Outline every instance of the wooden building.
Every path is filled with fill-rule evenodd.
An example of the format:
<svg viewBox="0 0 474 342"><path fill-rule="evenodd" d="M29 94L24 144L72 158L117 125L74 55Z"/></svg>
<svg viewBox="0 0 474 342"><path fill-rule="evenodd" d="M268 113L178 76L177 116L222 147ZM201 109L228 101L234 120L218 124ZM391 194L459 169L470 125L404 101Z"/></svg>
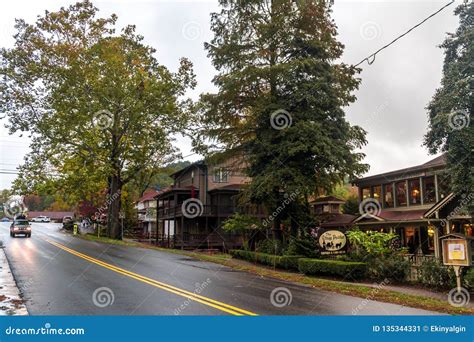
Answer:
<svg viewBox="0 0 474 342"><path fill-rule="evenodd" d="M237 195L242 187L249 181L243 172L243 166L237 157L218 163L210 164L204 161L198 161L172 174L174 181L172 186L163 190L155 197L158 203L157 214L158 230L157 243L167 247L187 249L203 248L208 249L228 249L241 247L243 242L240 235L226 233L222 229L222 223L236 212L241 212L263 218L265 214L260 207L252 206L243 207L239 205Z"/></svg>
<svg viewBox="0 0 474 342"><path fill-rule="evenodd" d="M446 172L446 157L442 155L426 163L416 166L358 179L352 182L359 187L359 196L361 215L351 223L362 230L375 230L396 233L400 238L401 245L407 248L414 261L429 257L440 256L439 237L454 230L472 236L472 218L465 215L461 217L455 215L449 219L455 207L462 207L455 195L448 192L449 176ZM364 205L371 202L372 209L364 213ZM445 221L448 217L449 224Z"/></svg>

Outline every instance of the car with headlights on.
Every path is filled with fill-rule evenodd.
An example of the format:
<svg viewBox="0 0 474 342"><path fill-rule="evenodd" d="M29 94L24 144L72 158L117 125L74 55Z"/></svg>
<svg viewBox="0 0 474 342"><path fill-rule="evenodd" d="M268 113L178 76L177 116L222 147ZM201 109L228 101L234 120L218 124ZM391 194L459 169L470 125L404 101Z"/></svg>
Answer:
<svg viewBox="0 0 474 342"><path fill-rule="evenodd" d="M15 219L11 225L10 228L10 236L13 237L20 234L24 235L27 237L31 237L31 226L28 220L24 219Z"/></svg>

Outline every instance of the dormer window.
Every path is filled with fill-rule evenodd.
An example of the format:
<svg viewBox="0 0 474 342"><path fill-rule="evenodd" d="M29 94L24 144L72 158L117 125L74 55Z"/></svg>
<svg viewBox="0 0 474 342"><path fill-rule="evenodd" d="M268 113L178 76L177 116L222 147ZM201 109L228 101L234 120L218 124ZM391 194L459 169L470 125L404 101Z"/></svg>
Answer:
<svg viewBox="0 0 474 342"><path fill-rule="evenodd" d="M216 183L226 183L228 182L228 178L229 170L224 168L216 168L215 170L214 168L213 181Z"/></svg>

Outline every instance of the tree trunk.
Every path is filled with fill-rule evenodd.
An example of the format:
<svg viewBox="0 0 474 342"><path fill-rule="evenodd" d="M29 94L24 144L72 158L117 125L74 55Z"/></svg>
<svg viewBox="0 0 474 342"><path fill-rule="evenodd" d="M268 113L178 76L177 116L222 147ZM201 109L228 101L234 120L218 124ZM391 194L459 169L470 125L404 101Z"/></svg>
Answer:
<svg viewBox="0 0 474 342"><path fill-rule="evenodd" d="M107 224L108 237L115 239L122 239L122 234L119 214L121 209L121 197L122 183L120 177L116 175L110 176L110 184L107 202L108 207Z"/></svg>

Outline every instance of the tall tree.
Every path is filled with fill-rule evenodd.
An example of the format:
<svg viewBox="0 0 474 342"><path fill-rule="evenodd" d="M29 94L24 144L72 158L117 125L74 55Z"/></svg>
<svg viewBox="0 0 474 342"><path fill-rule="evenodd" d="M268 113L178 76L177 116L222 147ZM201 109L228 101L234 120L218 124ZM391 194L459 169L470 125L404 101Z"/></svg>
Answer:
<svg viewBox="0 0 474 342"><path fill-rule="evenodd" d="M457 7L455 11L460 20L460 25L454 34L449 34L441 46L445 54L441 87L437 89L428 107L429 127L424 142L431 153L446 152L448 174L451 190L463 198L462 202L466 205L470 213L474 216L474 196L472 192L474 188L474 123L472 117L474 105L474 3L470 1Z"/></svg>
<svg viewBox="0 0 474 342"><path fill-rule="evenodd" d="M354 77L359 70L338 61L343 51L343 45L336 40L336 26L330 17L332 1L316 0L297 1L275 0L220 0L221 12L212 14L211 28L214 33L214 39L205 46L218 74L213 80L219 91L215 94L202 94L199 110L201 126L200 140L196 141L196 150L216 151L222 150L241 151L248 165L247 174L253 179L246 193L249 200L264 203L270 213L283 213L274 216L273 226L278 234L281 218L290 207L307 210L306 199L319 188L329 192L332 187L342 182L345 176L353 177L367 170L367 166L361 163L364 154L355 151L366 143L364 130L347 122L343 108L355 100L351 92L358 88L359 80ZM291 205L282 209L283 203L290 195L299 194Z"/></svg>
<svg viewBox="0 0 474 342"><path fill-rule="evenodd" d="M28 131L32 136L32 152L28 156L22 171L23 178L27 187L36 187L46 183L52 185L49 190L60 189L83 198L87 193L95 194L104 188L108 188L108 233L113 238L120 238L119 212L121 207L120 194L122 187L136 177L137 172L155 169L169 161L174 152L171 135L186 128L189 117L185 109L189 103L182 98L187 88L196 86L191 63L186 59L181 60L179 71L174 73L158 63L154 55L156 51L143 43L143 37L135 33L135 26L126 26L117 34L114 29L117 19L115 15L105 18L98 18L96 8L87 0L55 12L47 12L38 18L35 24L29 24L22 20L16 20L17 33L14 48L0 50L0 112L8 114L10 131Z"/></svg>

